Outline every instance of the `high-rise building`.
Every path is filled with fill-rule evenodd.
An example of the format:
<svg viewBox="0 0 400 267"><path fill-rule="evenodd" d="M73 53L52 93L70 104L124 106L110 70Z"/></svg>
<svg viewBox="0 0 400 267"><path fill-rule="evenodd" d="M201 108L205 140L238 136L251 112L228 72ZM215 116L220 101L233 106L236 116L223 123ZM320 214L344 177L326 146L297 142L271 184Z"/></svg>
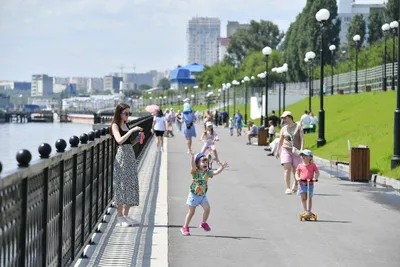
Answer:
<svg viewBox="0 0 400 267"><path fill-rule="evenodd" d="M349 24L354 16L358 14L362 14L365 21L368 26L368 19L372 9L377 9L384 10L385 6L382 0L375 0L382 3L359 3L354 0L338 0L338 18L341 20L340 41L341 44L346 44L347 42L346 35L348 30ZM366 35L364 40L367 40L368 34L368 27L366 27Z"/></svg>
<svg viewBox="0 0 400 267"><path fill-rule="evenodd" d="M188 48L188 64L195 63L211 66L219 61L219 50L220 28L220 20L217 18L199 17L195 17L190 20L188 24L187 32Z"/></svg>
<svg viewBox="0 0 400 267"><path fill-rule="evenodd" d="M229 38L225 38L224 37L220 38L220 45L219 56L219 60L222 61L225 56L226 54L227 56L227 51L229 44L230 39Z"/></svg>
<svg viewBox="0 0 400 267"><path fill-rule="evenodd" d="M115 93L119 93L120 89L120 84L122 81L122 77L117 77L109 75L107 76L105 76L103 82L104 80L104 91L110 91Z"/></svg>
<svg viewBox="0 0 400 267"><path fill-rule="evenodd" d="M242 24L236 21L228 21L227 26L227 37L229 38L239 29L245 29L249 28L250 24Z"/></svg>
<svg viewBox="0 0 400 267"><path fill-rule="evenodd" d="M40 74L36 75L32 75L31 90L31 95L32 97L39 96L47 96L53 94L53 78L45 74Z"/></svg>

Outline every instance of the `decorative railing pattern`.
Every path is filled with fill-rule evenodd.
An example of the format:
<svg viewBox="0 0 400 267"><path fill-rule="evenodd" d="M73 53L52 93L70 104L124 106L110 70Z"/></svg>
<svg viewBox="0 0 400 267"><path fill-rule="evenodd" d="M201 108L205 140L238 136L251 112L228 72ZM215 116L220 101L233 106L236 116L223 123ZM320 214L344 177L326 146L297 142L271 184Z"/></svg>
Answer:
<svg viewBox="0 0 400 267"><path fill-rule="evenodd" d="M39 151L42 159L30 165L31 153L26 150L19 151L17 157L20 168L0 179L0 267L19 266L69 266L76 258L80 256L85 246L89 242L91 233L95 231L96 226L111 203L113 191L113 166L117 145L113 137L108 134L109 128L104 128L91 133L71 137L69 141L72 148L66 151L66 142L60 138L56 143L57 154L50 156L51 148L48 144L40 144ZM132 136L136 157L140 160L141 153L152 136L151 131L152 117L144 117L129 123L130 126L139 126L143 128L146 137L143 144L138 144L136 136Z"/></svg>

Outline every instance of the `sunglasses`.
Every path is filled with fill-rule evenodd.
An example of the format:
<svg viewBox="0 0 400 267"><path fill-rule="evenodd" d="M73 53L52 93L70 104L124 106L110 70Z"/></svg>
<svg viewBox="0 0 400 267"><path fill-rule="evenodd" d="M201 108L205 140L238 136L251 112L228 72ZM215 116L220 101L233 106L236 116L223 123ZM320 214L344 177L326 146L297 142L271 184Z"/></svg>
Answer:
<svg viewBox="0 0 400 267"><path fill-rule="evenodd" d="M128 112L122 112L121 115L129 116L130 113Z"/></svg>
<svg viewBox="0 0 400 267"><path fill-rule="evenodd" d="M203 160L199 160L202 162L208 162L208 159L201 159Z"/></svg>

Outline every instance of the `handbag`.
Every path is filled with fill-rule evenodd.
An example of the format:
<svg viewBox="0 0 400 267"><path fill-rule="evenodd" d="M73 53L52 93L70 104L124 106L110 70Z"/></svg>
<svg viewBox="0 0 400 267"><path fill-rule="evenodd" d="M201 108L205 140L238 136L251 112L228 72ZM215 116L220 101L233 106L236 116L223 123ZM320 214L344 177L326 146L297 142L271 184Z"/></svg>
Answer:
<svg viewBox="0 0 400 267"><path fill-rule="evenodd" d="M293 146L292 149L292 153L298 156L300 156L301 150L300 150Z"/></svg>
<svg viewBox="0 0 400 267"><path fill-rule="evenodd" d="M290 136L292 142L294 141L294 137L298 131L299 130L299 126L297 123L295 131L294 130L293 134L290 134L288 130L288 133ZM298 156L300 156L301 150L297 148L294 145L292 148L292 153Z"/></svg>

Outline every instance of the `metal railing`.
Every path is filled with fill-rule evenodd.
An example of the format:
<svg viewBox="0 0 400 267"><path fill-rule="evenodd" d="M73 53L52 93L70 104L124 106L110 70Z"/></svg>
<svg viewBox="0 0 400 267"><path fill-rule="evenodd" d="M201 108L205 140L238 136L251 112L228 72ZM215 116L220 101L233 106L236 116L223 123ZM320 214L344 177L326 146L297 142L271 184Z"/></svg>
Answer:
<svg viewBox="0 0 400 267"><path fill-rule="evenodd" d="M65 152L66 142L58 140L56 144L57 154L49 156L51 149L39 149L42 159L35 162L29 166L30 153L25 150L25 155L19 159L20 166L24 166L0 179L0 267L19 266L69 266L77 257L81 256L83 250L106 210L111 205L113 192L113 166L117 145L113 137L108 134L109 128L104 128L88 134L82 134L79 138L75 136L70 139L71 148ZM144 117L129 123L132 126L138 125L144 129L145 139L143 144L138 144L136 136L130 137L135 140L133 147L138 161L142 160L140 154L147 146L148 141L152 138L151 129L152 117Z"/></svg>

